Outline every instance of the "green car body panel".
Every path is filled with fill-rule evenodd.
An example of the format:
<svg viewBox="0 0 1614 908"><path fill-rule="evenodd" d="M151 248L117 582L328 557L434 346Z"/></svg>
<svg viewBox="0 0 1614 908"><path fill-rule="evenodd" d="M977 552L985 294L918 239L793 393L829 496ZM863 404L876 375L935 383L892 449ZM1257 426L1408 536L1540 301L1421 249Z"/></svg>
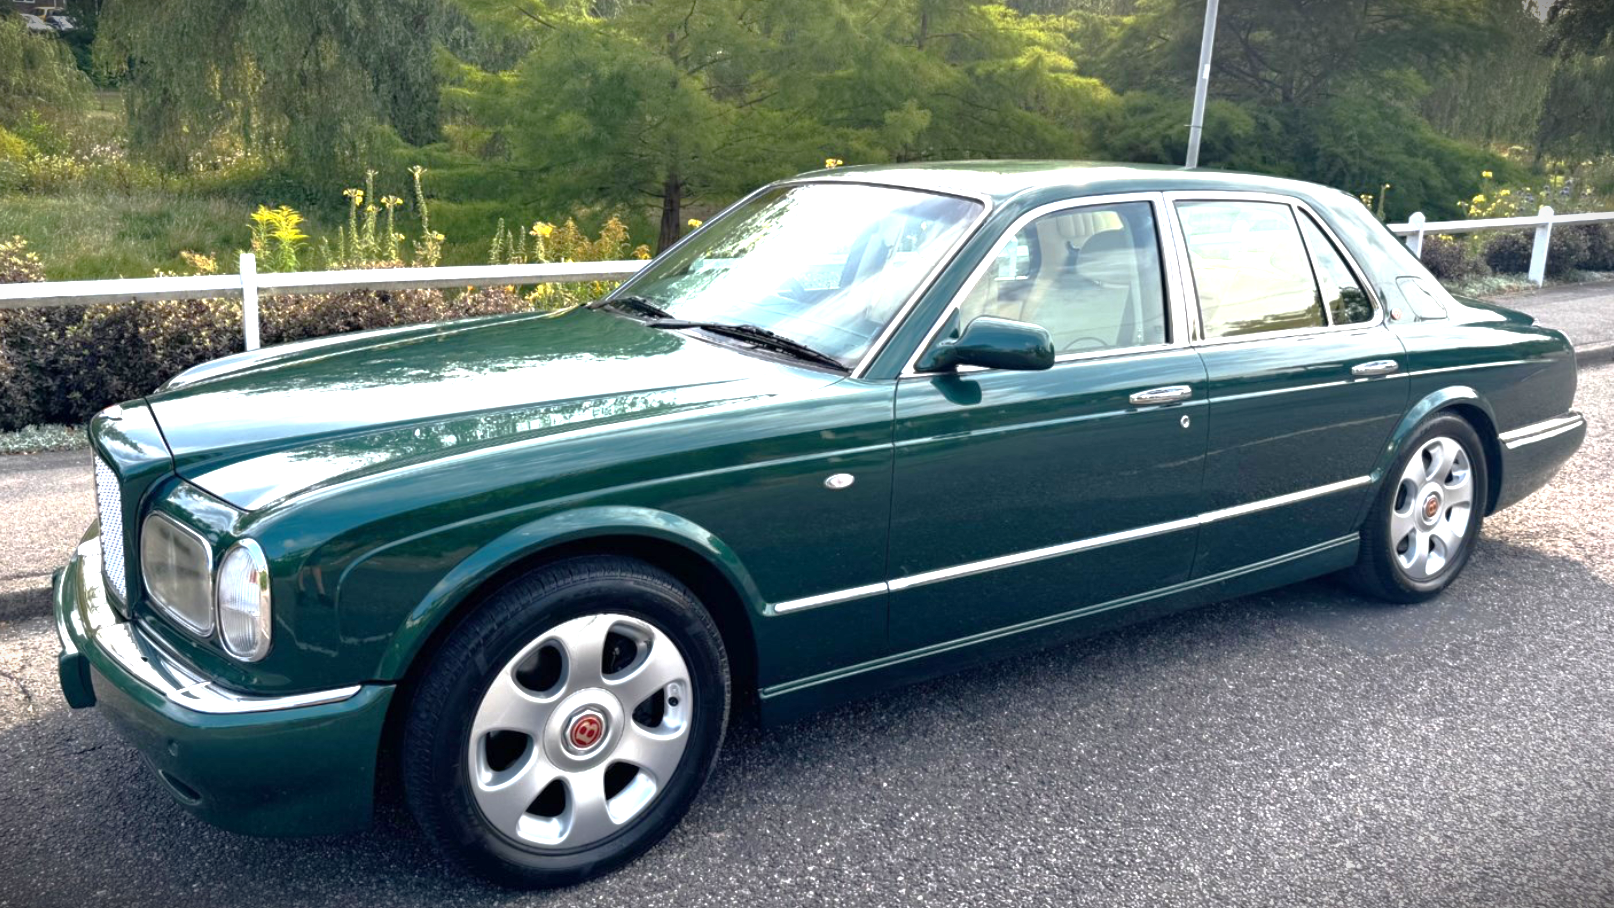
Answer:
<svg viewBox="0 0 1614 908"><path fill-rule="evenodd" d="M597 309L486 318L334 337L228 357L187 371L153 394L101 414L89 428L96 455L119 480L121 538L134 541L147 514L160 510L205 539L216 561L239 538L256 539L270 562L274 643L261 662L243 663L164 618L143 595L135 548L128 555L126 604L107 593L94 526L55 583L63 685L72 704L105 707L190 809L228 828L271 835L351 830L368 819L382 731L442 632L504 580L567 552L614 551L646 558L685 579L716 614L740 682L755 689L770 721L1050 642L1347 567L1356 561L1359 528L1401 447L1433 412L1460 412L1487 444L1493 510L1541 487L1580 444L1586 426L1573 412L1575 354L1563 335L1501 308L1428 291L1429 275L1353 198L1308 184L1235 174L1138 167L1025 162L837 169L801 179L900 186L979 199L984 216L852 374L727 346ZM1158 213L1194 193L1259 193L1298 199L1343 243L1379 305L1374 322L1290 338L1207 344L1181 337L1149 350L1059 361L1049 370L913 373L949 306L1017 220L1047 206L1113 194L1153 194ZM120 667L112 642L221 693L225 712L195 711ZM1157 386L1187 386L1191 396L1169 406L1134 406L1128 395ZM1391 358L1401 365L1392 375L1357 380L1352 365ZM1177 304L1192 306L1191 281L1179 282ZM342 700L303 704L340 689ZM1074 481L1049 484L1050 468Z"/></svg>

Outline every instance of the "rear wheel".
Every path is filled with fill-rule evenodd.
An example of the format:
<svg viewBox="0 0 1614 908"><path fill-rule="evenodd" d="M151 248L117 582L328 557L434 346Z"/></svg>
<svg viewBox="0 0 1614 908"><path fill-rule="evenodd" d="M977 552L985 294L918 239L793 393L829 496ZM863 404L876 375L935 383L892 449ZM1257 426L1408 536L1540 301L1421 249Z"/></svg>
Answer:
<svg viewBox="0 0 1614 908"><path fill-rule="evenodd" d="M1449 585L1466 565L1480 534L1488 487L1484 449L1476 432L1464 419L1449 415L1433 418L1416 433L1386 479L1362 533L1362 548L1358 563L1348 575L1355 586L1372 595L1395 602L1410 603L1429 599Z"/></svg>
<svg viewBox="0 0 1614 908"><path fill-rule="evenodd" d="M730 698L728 670L718 631L693 594L673 578L634 560L590 556L553 565L502 589L452 633L431 663L412 704L403 742L404 784L410 808L435 846L451 861L509 886L538 887L572 884L622 865L648 850L680 820L711 769L726 725Z"/></svg>

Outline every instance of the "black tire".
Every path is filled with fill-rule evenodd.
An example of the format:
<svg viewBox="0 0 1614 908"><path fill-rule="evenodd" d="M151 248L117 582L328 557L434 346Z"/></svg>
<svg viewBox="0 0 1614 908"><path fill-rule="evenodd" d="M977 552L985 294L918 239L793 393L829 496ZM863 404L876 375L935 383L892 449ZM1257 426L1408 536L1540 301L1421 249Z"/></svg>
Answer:
<svg viewBox="0 0 1614 908"><path fill-rule="evenodd" d="M1382 482L1361 534L1361 548L1357 564L1345 573L1345 579L1362 593L1394 603L1409 604L1425 601L1439 594L1455 580L1469 560L1480 536L1488 500L1488 466L1482 441L1470 423L1456 415L1437 415L1415 431ZM1391 516L1402 494L1402 477L1414 457L1421 457L1424 447L1437 438L1448 438L1460 445L1471 468L1472 498L1466 528L1454 553L1446 555L1444 566L1424 579L1410 575L1396 555L1401 541L1393 538Z"/></svg>
<svg viewBox="0 0 1614 908"><path fill-rule="evenodd" d="M575 884L625 865L655 845L682 819L712 769L726 729L731 699L728 663L718 628L692 592L672 577L637 560L612 556L585 556L548 565L503 587L453 630L432 659L408 708L399 759L407 804L429 840L451 864L511 888L545 888ZM473 716L495 676L530 643L564 621L596 613L622 614L650 623L674 641L689 670L691 709L688 741L669 782L657 790L649 805L619 830L600 841L574 849L545 848L516 840L495 829L478 806L470 784L467 751Z"/></svg>

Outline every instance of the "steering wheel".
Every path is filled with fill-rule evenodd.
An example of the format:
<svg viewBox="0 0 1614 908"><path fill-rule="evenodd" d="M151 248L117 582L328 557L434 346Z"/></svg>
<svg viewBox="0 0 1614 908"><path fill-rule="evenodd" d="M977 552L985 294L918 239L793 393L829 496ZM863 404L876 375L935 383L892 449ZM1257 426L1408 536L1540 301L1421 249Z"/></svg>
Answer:
<svg viewBox="0 0 1614 908"><path fill-rule="evenodd" d="M1076 348L1084 344L1089 344L1095 347L1102 348L1106 348L1111 345L1100 338L1089 336L1085 336L1075 338L1062 346L1059 351L1060 353L1071 352Z"/></svg>
<svg viewBox="0 0 1614 908"><path fill-rule="evenodd" d="M785 281L778 295L794 299L799 302L807 302L810 292L801 279L791 275Z"/></svg>

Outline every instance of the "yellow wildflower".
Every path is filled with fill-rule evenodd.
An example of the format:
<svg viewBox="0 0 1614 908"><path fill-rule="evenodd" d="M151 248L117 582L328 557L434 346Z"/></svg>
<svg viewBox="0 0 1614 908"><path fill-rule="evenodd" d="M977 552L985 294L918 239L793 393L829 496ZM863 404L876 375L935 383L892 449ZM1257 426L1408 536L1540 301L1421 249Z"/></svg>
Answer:
<svg viewBox="0 0 1614 908"><path fill-rule="evenodd" d="M832 158L826 158L824 164L825 168L832 169L843 165L844 162L840 159L831 157Z"/></svg>
<svg viewBox="0 0 1614 908"><path fill-rule="evenodd" d="M356 188L348 188L343 191L343 195L351 200L352 204L355 208L362 206L364 198L364 190Z"/></svg>
<svg viewBox="0 0 1614 908"><path fill-rule="evenodd" d="M1493 172L1489 170L1484 170L1486 171L1482 171L1482 177L1485 179L1493 179Z"/></svg>
<svg viewBox="0 0 1614 908"><path fill-rule="evenodd" d="M1486 202L1486 197L1483 193L1474 195L1473 200L1472 200L1474 204L1482 204Z"/></svg>
<svg viewBox="0 0 1614 908"><path fill-rule="evenodd" d="M529 232L531 235L540 238L546 238L550 236L555 229L554 225L540 221L535 223Z"/></svg>
<svg viewBox="0 0 1614 908"><path fill-rule="evenodd" d="M1504 188L1498 192L1499 197L1503 197L1507 196L1511 194L1511 190Z"/></svg>
<svg viewBox="0 0 1614 908"><path fill-rule="evenodd" d="M690 218L687 222L688 228L695 229L701 227L703 223L701 219Z"/></svg>

